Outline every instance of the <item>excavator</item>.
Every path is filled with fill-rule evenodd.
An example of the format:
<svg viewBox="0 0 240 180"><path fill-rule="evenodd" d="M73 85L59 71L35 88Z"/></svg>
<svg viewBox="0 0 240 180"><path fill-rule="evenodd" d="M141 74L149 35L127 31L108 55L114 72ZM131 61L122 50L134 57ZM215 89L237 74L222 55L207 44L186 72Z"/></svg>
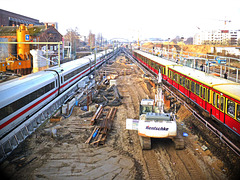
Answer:
<svg viewBox="0 0 240 180"><path fill-rule="evenodd" d="M163 109L164 109L164 104L163 99L161 74L159 71L159 74L157 86L157 93L155 96L155 100L153 99L142 99L140 103L139 115L139 119L127 119L126 122L126 129L131 130L137 130L139 136L142 149L145 150L151 149L151 138L170 138L174 141L175 145L175 149L179 150L184 149L184 141L182 137L178 131L177 130L177 124L174 113L165 113Z"/></svg>

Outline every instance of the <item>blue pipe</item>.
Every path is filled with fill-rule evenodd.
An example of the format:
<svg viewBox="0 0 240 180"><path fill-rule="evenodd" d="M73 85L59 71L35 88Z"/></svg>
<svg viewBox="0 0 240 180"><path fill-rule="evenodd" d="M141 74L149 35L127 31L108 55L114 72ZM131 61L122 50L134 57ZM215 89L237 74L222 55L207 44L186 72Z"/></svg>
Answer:
<svg viewBox="0 0 240 180"><path fill-rule="evenodd" d="M73 111L73 109L77 104L78 106L78 100L76 100L76 101L71 109L71 110L68 116L62 115L65 119L69 118L71 115Z"/></svg>

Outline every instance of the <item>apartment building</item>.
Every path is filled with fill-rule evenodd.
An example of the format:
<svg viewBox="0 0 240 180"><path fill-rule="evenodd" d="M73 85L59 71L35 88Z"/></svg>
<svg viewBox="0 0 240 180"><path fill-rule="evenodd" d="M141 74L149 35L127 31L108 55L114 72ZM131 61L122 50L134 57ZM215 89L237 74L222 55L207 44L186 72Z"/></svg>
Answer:
<svg viewBox="0 0 240 180"><path fill-rule="evenodd" d="M213 45L239 45L240 35L240 30L211 30L209 31L203 31L194 35L194 38L193 43L196 45L206 44Z"/></svg>

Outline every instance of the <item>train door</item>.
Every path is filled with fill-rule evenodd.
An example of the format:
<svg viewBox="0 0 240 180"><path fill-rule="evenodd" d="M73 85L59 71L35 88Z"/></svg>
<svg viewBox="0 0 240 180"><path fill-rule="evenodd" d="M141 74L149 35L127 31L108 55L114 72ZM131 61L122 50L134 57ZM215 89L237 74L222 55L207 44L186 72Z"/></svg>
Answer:
<svg viewBox="0 0 240 180"><path fill-rule="evenodd" d="M214 117L224 123L225 119L224 114L225 98L225 97L215 92L213 92L213 99L212 114Z"/></svg>
<svg viewBox="0 0 240 180"><path fill-rule="evenodd" d="M196 101L195 88L195 84L197 84L193 81L191 81L190 88L190 99L192 99L195 103Z"/></svg>
<svg viewBox="0 0 240 180"><path fill-rule="evenodd" d="M163 79L167 81L168 77L168 67L167 66L163 66L162 71Z"/></svg>
<svg viewBox="0 0 240 180"><path fill-rule="evenodd" d="M216 93L212 91L212 114L215 118L216 116Z"/></svg>
<svg viewBox="0 0 240 180"><path fill-rule="evenodd" d="M216 114L215 114L217 119L218 119L222 122L224 122L224 107L225 97L217 93L215 94L216 96Z"/></svg>
<svg viewBox="0 0 240 180"><path fill-rule="evenodd" d="M200 89L201 85L199 84L197 83L199 82L196 82L195 87L195 91L196 97L195 95L196 101L196 103L202 107L202 102L203 104L202 99L200 96Z"/></svg>
<svg viewBox="0 0 240 180"><path fill-rule="evenodd" d="M183 93L184 93L183 80L184 77L180 75L179 76L179 91Z"/></svg>
<svg viewBox="0 0 240 180"><path fill-rule="evenodd" d="M177 73L173 73L173 85L177 90L178 88L178 74Z"/></svg>
<svg viewBox="0 0 240 180"><path fill-rule="evenodd" d="M225 119L225 124L229 127L235 131L239 134L240 128L239 121L236 120L240 120L240 116L239 118L240 112L240 106L239 104L235 102L231 99L226 98Z"/></svg>
<svg viewBox="0 0 240 180"><path fill-rule="evenodd" d="M206 98L204 99L206 99L205 103L206 105L206 109L209 113L211 116L210 112L211 114L212 105L211 104L211 100L210 102L211 98L210 99L211 95L211 91L208 86L207 88L206 86Z"/></svg>
<svg viewBox="0 0 240 180"><path fill-rule="evenodd" d="M202 100L201 106L203 109L208 111L209 113L210 111L210 106L208 109L208 101L209 103L208 96L208 89L206 87L202 86L200 86L200 96Z"/></svg>
<svg viewBox="0 0 240 180"><path fill-rule="evenodd" d="M204 110L205 108L205 87L201 85L200 86L200 95L199 95L201 99L199 100L199 104Z"/></svg>
<svg viewBox="0 0 240 180"><path fill-rule="evenodd" d="M225 97L221 95L219 98L219 104L218 108L219 106L220 116L220 120L221 122L225 122Z"/></svg>

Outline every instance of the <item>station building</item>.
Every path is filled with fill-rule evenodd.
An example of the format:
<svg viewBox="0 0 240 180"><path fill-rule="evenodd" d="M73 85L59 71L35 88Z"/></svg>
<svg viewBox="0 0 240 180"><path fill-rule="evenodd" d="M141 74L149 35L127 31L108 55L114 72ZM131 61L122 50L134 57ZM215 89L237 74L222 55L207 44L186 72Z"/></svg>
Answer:
<svg viewBox="0 0 240 180"><path fill-rule="evenodd" d="M31 24L36 25L43 25L43 23L40 23L39 20L29 17L18 14L1 9L0 10L0 26L16 26L22 24L27 25Z"/></svg>

